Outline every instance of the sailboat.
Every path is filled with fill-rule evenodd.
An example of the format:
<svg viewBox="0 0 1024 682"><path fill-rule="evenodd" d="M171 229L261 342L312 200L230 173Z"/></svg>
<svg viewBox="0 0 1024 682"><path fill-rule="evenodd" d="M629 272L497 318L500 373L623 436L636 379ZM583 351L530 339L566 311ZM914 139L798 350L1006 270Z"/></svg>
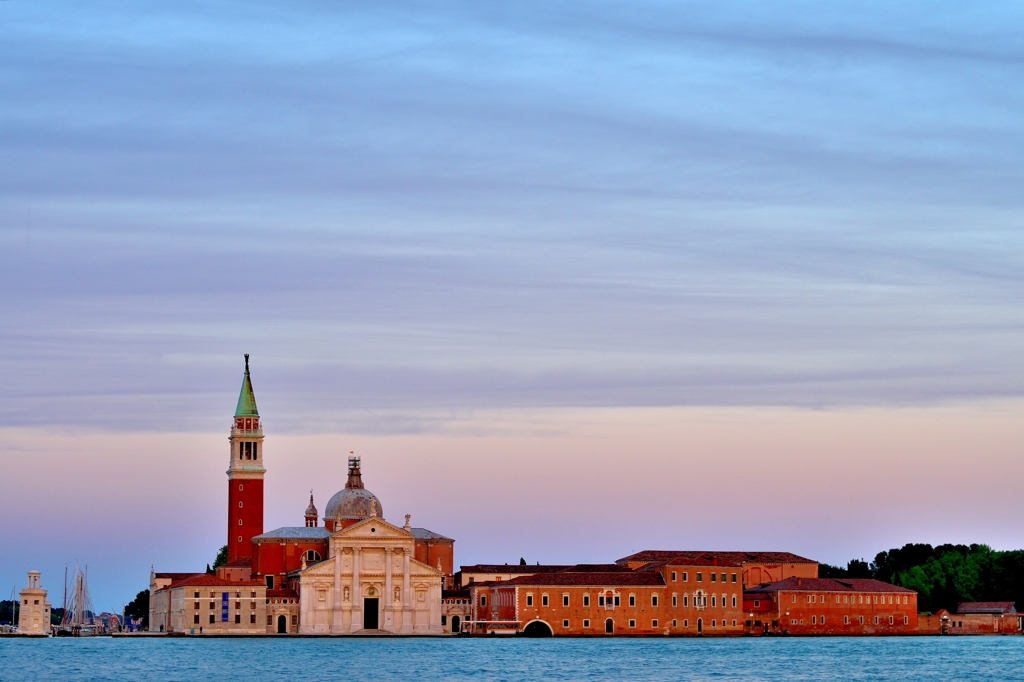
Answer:
<svg viewBox="0 0 1024 682"><path fill-rule="evenodd" d="M93 610L87 584L87 567L85 572L81 571L77 563L72 580L70 598L66 605L62 621L57 631L57 636L91 636L96 634L93 615Z"/></svg>

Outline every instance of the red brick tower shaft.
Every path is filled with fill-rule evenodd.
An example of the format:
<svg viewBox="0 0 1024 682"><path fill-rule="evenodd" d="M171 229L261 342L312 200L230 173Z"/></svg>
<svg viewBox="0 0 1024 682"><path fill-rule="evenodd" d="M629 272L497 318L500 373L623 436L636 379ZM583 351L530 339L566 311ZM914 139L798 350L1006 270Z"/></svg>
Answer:
<svg viewBox="0 0 1024 682"><path fill-rule="evenodd" d="M263 489L265 469L263 465L263 433L250 378L247 353L246 356L245 374L229 438L231 457L228 472L228 523L227 542L229 562L252 557L252 537L263 533Z"/></svg>

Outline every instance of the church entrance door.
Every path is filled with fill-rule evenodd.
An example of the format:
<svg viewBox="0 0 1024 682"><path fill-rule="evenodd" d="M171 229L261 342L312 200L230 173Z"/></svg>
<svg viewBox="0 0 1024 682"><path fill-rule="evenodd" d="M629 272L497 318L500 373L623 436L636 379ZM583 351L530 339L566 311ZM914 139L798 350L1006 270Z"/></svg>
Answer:
<svg viewBox="0 0 1024 682"><path fill-rule="evenodd" d="M460 620L459 616L453 616L451 619L451 628L453 633L460 633Z"/></svg>
<svg viewBox="0 0 1024 682"><path fill-rule="evenodd" d="M363 609L364 621L363 625L364 629L372 630L379 629L379 613L378 615L379 602L379 598L364 598L364 607Z"/></svg>
<svg viewBox="0 0 1024 682"><path fill-rule="evenodd" d="M280 634L287 634L287 617L284 615L280 615L277 620L277 632Z"/></svg>

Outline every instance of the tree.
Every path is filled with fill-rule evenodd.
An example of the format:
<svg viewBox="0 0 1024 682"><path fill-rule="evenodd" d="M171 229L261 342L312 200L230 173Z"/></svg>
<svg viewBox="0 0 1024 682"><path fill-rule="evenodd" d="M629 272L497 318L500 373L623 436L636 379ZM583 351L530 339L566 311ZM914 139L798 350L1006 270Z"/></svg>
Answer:
<svg viewBox="0 0 1024 682"><path fill-rule="evenodd" d="M527 562L525 560L522 556L520 559L519 565L525 566Z"/></svg>
<svg viewBox="0 0 1024 682"><path fill-rule="evenodd" d="M213 570L227 563L227 545L225 545L220 548L213 564Z"/></svg>
<svg viewBox="0 0 1024 682"><path fill-rule="evenodd" d="M139 619L144 630L148 627L148 614L149 610L150 594L148 590L141 590L136 596L124 609L125 617L131 619Z"/></svg>

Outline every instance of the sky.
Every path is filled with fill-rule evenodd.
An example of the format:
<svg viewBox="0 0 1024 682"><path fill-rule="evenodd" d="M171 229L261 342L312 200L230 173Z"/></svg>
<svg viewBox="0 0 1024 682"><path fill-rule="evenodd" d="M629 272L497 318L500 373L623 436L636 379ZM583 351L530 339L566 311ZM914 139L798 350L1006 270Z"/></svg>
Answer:
<svg viewBox="0 0 1024 682"><path fill-rule="evenodd" d="M202 570L225 540L227 437L247 352L266 435L266 528L300 524L311 488L320 506L345 483L345 457L354 449L387 515L456 538L456 563L610 561L644 548L785 550L837 564L909 542L985 542L999 549L1024 547L1016 516L1024 443L1024 163L1024 11L1018 3L676 2L355 3L321 2L39 3L0 1L0 454L0 598L35 568L56 594L65 565L88 564L95 606L117 610L148 584L148 570Z"/></svg>

